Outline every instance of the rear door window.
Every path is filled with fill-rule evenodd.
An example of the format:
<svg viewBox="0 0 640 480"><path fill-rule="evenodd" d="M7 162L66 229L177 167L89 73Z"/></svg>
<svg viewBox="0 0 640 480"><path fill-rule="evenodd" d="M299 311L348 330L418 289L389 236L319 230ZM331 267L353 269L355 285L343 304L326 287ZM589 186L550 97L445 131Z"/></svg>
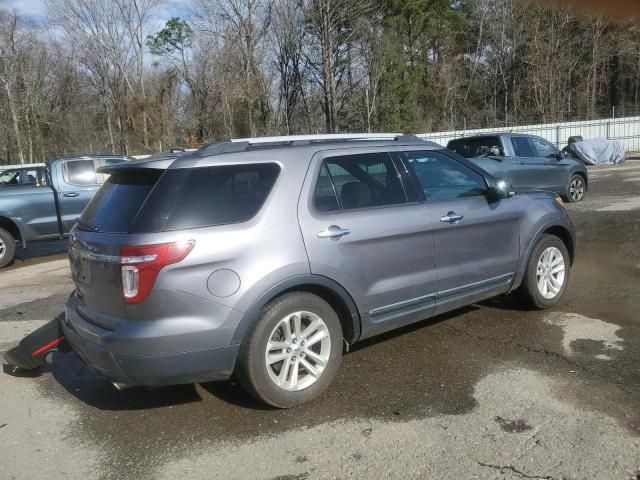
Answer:
<svg viewBox="0 0 640 480"><path fill-rule="evenodd" d="M314 206L317 210L326 212L335 211L340 209L335 188L327 167L323 162L316 186L314 197Z"/></svg>
<svg viewBox="0 0 640 480"><path fill-rule="evenodd" d="M46 185L46 182L44 182L44 177L42 169L29 169L24 172L24 184L32 186L39 186Z"/></svg>
<svg viewBox="0 0 640 480"><path fill-rule="evenodd" d="M168 169L151 193L133 226L133 232L158 232L244 222L255 216L262 206L274 185L281 167L274 163L260 163L256 164L226 165L185 169Z"/></svg>
<svg viewBox="0 0 640 480"><path fill-rule="evenodd" d="M86 160L75 160L65 161L63 165L63 176L66 183L73 185L93 185L98 184L95 165L93 159L88 159Z"/></svg>
<svg viewBox="0 0 640 480"><path fill-rule="evenodd" d="M335 210L339 208L346 210L401 204L407 202L407 197L395 166L388 153L384 152L331 157L325 159L316 187L314 203L318 210Z"/></svg>
<svg viewBox="0 0 640 480"><path fill-rule="evenodd" d="M481 137L475 137L463 138L450 141L447 146L449 150L453 151L466 158L471 158L480 156L491 153L493 147L496 147L499 152L502 152L502 145L500 139L496 136L485 136Z"/></svg>
<svg viewBox="0 0 640 480"><path fill-rule="evenodd" d="M515 136L511 138L511 140L516 157L530 158L535 157L535 155L530 143L528 137L520 136Z"/></svg>

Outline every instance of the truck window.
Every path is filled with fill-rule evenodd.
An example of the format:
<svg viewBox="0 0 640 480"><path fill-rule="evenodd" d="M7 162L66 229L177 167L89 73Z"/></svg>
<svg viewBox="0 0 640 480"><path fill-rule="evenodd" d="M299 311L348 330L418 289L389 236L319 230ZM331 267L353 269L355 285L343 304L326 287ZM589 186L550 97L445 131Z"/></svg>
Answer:
<svg viewBox="0 0 640 480"><path fill-rule="evenodd" d="M489 153L492 147L497 147L502 152L502 145L498 136L484 136L482 137L474 137L462 138L450 141L447 146L449 150L453 151L466 158L471 158L480 156Z"/></svg>
<svg viewBox="0 0 640 480"><path fill-rule="evenodd" d="M65 161L63 165L63 176L66 183L74 185L93 185L98 184L95 168L94 160L73 160L71 161Z"/></svg>
<svg viewBox="0 0 640 480"><path fill-rule="evenodd" d="M511 138L511 139L515 154L518 157L530 158L535 156L535 155L529 141L528 137L519 136L515 136Z"/></svg>
<svg viewBox="0 0 640 480"><path fill-rule="evenodd" d="M3 172L0 176L0 185L19 185L20 181L20 170L11 170Z"/></svg>

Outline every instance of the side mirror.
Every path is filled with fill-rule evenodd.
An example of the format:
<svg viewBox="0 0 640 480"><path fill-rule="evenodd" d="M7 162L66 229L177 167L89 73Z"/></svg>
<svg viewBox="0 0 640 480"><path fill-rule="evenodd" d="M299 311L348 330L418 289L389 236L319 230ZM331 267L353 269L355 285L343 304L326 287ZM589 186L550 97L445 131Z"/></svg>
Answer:
<svg viewBox="0 0 640 480"><path fill-rule="evenodd" d="M496 200L509 198L515 195L512 186L508 181L501 179L497 179L489 184L487 191L487 198L492 201Z"/></svg>

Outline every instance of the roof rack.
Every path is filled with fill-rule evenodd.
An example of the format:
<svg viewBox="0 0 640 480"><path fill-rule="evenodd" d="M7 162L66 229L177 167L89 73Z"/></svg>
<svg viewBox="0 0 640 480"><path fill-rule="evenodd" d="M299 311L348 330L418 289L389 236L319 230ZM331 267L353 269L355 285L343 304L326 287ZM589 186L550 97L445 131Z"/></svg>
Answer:
<svg viewBox="0 0 640 480"><path fill-rule="evenodd" d="M297 145L327 142L373 141L392 141L415 142L425 143L424 140L414 135L399 133L355 133L351 134L322 134L300 135L278 136L232 139L219 141L211 143L202 147L199 151L205 155L212 155L245 151L252 146L265 146L270 145L275 147L285 145Z"/></svg>
<svg viewBox="0 0 640 480"><path fill-rule="evenodd" d="M307 142L333 141L340 140L394 140L405 135L402 133L354 133L352 134L321 134L299 135L277 136L249 138L231 139L230 141L234 143L247 142L251 144L280 143Z"/></svg>

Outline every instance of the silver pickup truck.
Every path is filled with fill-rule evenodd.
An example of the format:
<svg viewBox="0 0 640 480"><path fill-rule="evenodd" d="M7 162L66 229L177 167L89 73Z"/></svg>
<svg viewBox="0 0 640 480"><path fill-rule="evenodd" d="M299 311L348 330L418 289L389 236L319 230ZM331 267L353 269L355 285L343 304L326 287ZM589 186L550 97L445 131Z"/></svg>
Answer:
<svg viewBox="0 0 640 480"><path fill-rule="evenodd" d="M109 155L107 156L84 156L52 159L46 162L44 170L40 166L33 182L17 182L0 185L0 269L11 263L15 257L16 245L20 241L25 249L28 243L38 240L65 238L69 231L87 204L108 176L96 172L97 168L129 160L129 157Z"/></svg>

